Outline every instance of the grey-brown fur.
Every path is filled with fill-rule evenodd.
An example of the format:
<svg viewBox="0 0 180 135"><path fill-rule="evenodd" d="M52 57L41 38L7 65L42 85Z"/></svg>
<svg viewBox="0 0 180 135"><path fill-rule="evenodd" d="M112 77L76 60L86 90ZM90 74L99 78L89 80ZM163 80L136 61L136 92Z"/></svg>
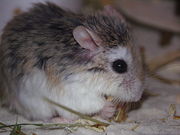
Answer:
<svg viewBox="0 0 180 135"><path fill-rule="evenodd" d="M126 26L115 18L106 16L99 13L88 15L87 16L81 15L76 15L73 13L63 10L52 3L42 4L38 3L30 11L22 14L14 18L6 27L2 36L1 48L3 52L3 65L5 69L9 71L9 74L15 77L20 77L26 72L34 67L37 67L44 70L50 65L52 65L52 62L57 64L58 68L57 72L61 72L65 69L68 63L68 66L76 64L85 64L88 62L90 62L89 59L84 59L80 54L84 51L73 38L72 32L74 28L80 25L83 25L94 31L96 34L100 36L108 47L110 47L118 45L122 45L129 38ZM70 60L67 64L67 59L72 59ZM28 70L25 69L28 68Z"/></svg>
<svg viewBox="0 0 180 135"><path fill-rule="evenodd" d="M105 43L106 46L108 47L112 47L120 45L126 45L127 43L130 39L128 31L127 25L120 20L119 18L111 16L108 16L102 13L98 13L94 14L91 15L87 16L86 17L85 23L84 21L83 24L84 25L88 28L95 32Z"/></svg>

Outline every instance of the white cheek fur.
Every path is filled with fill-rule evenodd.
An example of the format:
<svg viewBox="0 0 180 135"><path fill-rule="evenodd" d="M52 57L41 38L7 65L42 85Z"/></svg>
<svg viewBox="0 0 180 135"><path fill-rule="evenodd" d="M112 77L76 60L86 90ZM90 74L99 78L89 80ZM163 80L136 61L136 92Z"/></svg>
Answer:
<svg viewBox="0 0 180 135"><path fill-rule="evenodd" d="M123 74L116 73L112 70L112 66L113 65L109 64L108 69L109 67L109 71L112 71L112 73L116 79L113 80L116 81L115 84L119 84L114 90L113 94L116 94L113 96L117 96L120 101L135 101L139 100L142 94L143 89L142 88L142 83L137 77L134 69L135 67L135 65L133 65L133 60L131 50L125 47L118 46L117 48L114 48L110 50L107 54L107 56L108 60L110 64L111 63L118 59L123 59L128 65L128 72ZM131 88L126 87L127 84L120 85L122 84L124 80L132 80L133 78L133 83L129 83L130 86L131 84Z"/></svg>

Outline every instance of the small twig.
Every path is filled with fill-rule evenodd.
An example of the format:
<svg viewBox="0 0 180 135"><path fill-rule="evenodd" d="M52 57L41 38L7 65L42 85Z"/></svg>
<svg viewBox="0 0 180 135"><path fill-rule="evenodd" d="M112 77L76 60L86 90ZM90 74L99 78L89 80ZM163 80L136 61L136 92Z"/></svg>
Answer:
<svg viewBox="0 0 180 135"><path fill-rule="evenodd" d="M114 117L115 122L119 122L118 123L125 121L127 118L127 113L126 115L127 112L128 104L126 104L122 105L120 108L119 106L119 110L115 118Z"/></svg>
<svg viewBox="0 0 180 135"><path fill-rule="evenodd" d="M36 126L41 128L52 129L66 128L81 127L86 127L90 126L89 127L93 125L85 124L76 123L74 124L60 124L62 123L54 124L50 124L36 123L25 123L15 124L7 125L1 122L0 121L0 125L3 125L1 126L0 127L0 129L7 128L13 129L15 126L28 126L28 125L32 126ZM18 131L14 130L18 133L20 134L18 135L28 135L26 134L21 131Z"/></svg>
<svg viewBox="0 0 180 135"><path fill-rule="evenodd" d="M48 102L57 106L63 109L76 115L84 119L89 120L96 123L96 124L104 126L109 126L110 124L103 122L100 121L92 118L83 114L76 111L67 107L53 101L45 97L43 98Z"/></svg>
<svg viewBox="0 0 180 135"><path fill-rule="evenodd" d="M0 121L0 125L3 125L3 127L7 127L13 130L12 126L9 126L1 122ZM15 130L18 134L23 135L28 135L26 134L25 133L21 131ZM18 125L16 124L15 123L13 127ZM1 129L1 128L0 127L0 129Z"/></svg>
<svg viewBox="0 0 180 135"><path fill-rule="evenodd" d="M1 122L0 121L0 125L3 125L1 126L0 127L0 129L5 128L10 128L16 126L30 125L37 126L44 126L44 124L40 124L30 123L31 124L27 123L15 124L7 125Z"/></svg>
<svg viewBox="0 0 180 135"><path fill-rule="evenodd" d="M176 116L176 115L172 118L176 120L180 120L180 116ZM180 126L180 125L179 124L179 126Z"/></svg>
<svg viewBox="0 0 180 135"><path fill-rule="evenodd" d="M7 125L1 122L0 121L0 125L3 125L1 126L0 127L0 129L5 128L10 128L16 126L35 126L43 128L52 127L59 126L60 127L64 127L62 128L67 127L81 127L90 126L88 125L76 123L74 124L60 124L62 123L54 124L50 124L36 123L25 123L15 124Z"/></svg>
<svg viewBox="0 0 180 135"><path fill-rule="evenodd" d="M131 131L135 131L140 125L139 124L135 125L135 126L131 128Z"/></svg>

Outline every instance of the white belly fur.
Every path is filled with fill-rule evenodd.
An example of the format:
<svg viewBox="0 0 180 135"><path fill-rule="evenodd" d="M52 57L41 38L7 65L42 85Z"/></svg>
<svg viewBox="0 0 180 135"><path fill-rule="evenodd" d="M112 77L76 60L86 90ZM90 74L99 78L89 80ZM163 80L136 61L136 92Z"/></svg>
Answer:
<svg viewBox="0 0 180 135"><path fill-rule="evenodd" d="M21 105L21 107L16 108L19 113L20 113L31 119L42 119L42 120L53 117L55 113L66 118L76 118L76 116L68 112L53 105L51 105L45 101L44 101L43 97L46 97L61 104L73 109L79 112L86 114L90 114L95 113L101 110L103 107L105 103L104 99L100 97L100 96L97 91L97 89L101 89L104 85L100 83L102 82L98 82L94 81L99 85L94 86L91 82L87 80L88 76L88 74L85 78L79 79L80 76L77 75L72 79L68 81L62 82L63 84L63 89L58 86L52 87L50 87L46 74L43 71L36 69L30 74L29 75L25 75L20 83L20 88L18 97L18 101Z"/></svg>

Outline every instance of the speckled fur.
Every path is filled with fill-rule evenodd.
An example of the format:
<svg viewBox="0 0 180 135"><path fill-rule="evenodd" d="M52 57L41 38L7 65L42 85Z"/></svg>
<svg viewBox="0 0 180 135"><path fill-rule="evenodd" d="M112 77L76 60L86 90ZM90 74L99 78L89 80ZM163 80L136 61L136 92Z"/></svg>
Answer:
<svg viewBox="0 0 180 135"><path fill-rule="evenodd" d="M0 51L2 51L1 62L1 82L3 91L7 97L8 101L12 108L16 110L20 113L24 111L19 100L15 100L19 95L19 88L25 76L29 76L33 78L35 74L40 72L39 77L47 76L47 80L45 80L50 91L59 89L57 90L61 93L65 89L70 87L71 85L67 87L69 80L76 80L78 75L78 80L85 79L83 80L90 79L86 82L83 83L88 86L93 85L92 89L96 89L98 86L99 95L105 94L116 95L116 94L110 91L111 87L119 87L118 78L119 75L111 70L109 70L109 66L112 61L109 61L107 57L108 53L113 49L117 50L126 47L132 56L132 63L130 63L133 69L133 74L129 75L141 78L140 81L143 81L143 73L140 59L135 57L139 57L132 44L131 41L126 24L122 22L119 18L112 16L107 16L100 12L87 15L79 14L75 14L64 10L51 3L43 4L39 4L35 4L31 10L16 17L11 21L8 24L5 28L0 45ZM75 28L80 25L85 27L97 34L101 38L103 42L102 46L103 50L91 58L86 57L88 50L81 48L74 38L72 33ZM50 117L50 115L54 115L57 110L49 109L49 114L41 118L35 114L22 114L29 118L36 119L44 119L44 117ZM97 84L95 80L101 84L103 81L102 87ZM103 89L109 92L103 92L102 89ZM80 111L88 114L87 111ZM140 96L142 91L141 89L139 94ZM50 97L52 99L56 100L56 98ZM136 99L131 99L136 101L139 97ZM58 102L63 103L64 100ZM73 109L77 110L79 109L75 108ZM59 114L63 116L63 113Z"/></svg>

